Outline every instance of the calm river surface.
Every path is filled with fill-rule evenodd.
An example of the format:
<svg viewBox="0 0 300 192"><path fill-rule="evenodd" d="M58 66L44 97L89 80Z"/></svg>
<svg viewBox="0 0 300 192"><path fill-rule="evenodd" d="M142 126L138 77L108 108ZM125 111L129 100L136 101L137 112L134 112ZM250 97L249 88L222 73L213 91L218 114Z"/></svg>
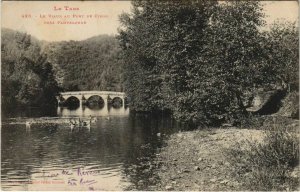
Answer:
<svg viewBox="0 0 300 192"><path fill-rule="evenodd" d="M58 108L57 113L52 117L37 117L33 113L26 117L6 118L2 119L1 158L1 180L2 190L112 190L146 190L160 180L152 174L155 168L151 162L156 155L164 140L170 134L180 130L179 126L171 119L163 116L155 117L129 114L129 109L122 108L118 109L110 108L106 108L94 110L81 107L75 110L70 110L66 108ZM72 129L68 123L70 118L74 120L83 119L87 119L90 115L98 118L97 122L92 123L91 128L82 127L80 128L76 127ZM33 122L30 127L26 127L25 122L29 120Z"/></svg>

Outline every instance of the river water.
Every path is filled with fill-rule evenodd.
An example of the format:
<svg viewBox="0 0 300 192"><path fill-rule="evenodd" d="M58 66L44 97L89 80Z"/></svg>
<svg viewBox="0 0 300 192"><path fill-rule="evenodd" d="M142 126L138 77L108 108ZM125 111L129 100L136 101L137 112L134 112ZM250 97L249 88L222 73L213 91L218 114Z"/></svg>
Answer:
<svg viewBox="0 0 300 192"><path fill-rule="evenodd" d="M37 117L33 111L25 117L18 117L2 119L1 140L1 180L2 190L63 190L67 191L80 190L148 190L153 186L159 182L159 178L153 174L156 168L152 162L168 135L181 129L179 125L169 117L162 115L154 117L150 115L135 115L130 113L128 108L122 107L118 109L111 108L95 109L84 108L80 107L73 110L59 107L55 115L49 116ZM97 122L92 123L91 128L83 127L77 127L71 128L69 124L69 119L76 120L80 119L87 120L90 116L97 117ZM32 121L31 125L26 127L25 121Z"/></svg>

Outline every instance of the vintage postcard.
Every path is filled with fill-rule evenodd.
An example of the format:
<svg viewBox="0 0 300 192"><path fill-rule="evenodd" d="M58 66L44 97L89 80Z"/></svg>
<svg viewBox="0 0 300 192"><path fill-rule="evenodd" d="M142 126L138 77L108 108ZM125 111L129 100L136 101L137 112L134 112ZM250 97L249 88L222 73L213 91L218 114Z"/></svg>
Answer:
<svg viewBox="0 0 300 192"><path fill-rule="evenodd" d="M278 190L282 191L299 190L299 48L298 1L224 1L202 0L158 1L136 1L1 1L1 190L8 191L211 191L267 191Z"/></svg>

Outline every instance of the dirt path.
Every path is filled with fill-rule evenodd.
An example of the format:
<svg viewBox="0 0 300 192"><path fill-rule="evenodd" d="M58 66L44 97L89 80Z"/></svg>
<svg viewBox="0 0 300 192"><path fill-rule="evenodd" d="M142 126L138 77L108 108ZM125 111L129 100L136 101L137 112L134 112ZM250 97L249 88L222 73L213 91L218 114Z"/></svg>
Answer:
<svg viewBox="0 0 300 192"><path fill-rule="evenodd" d="M203 190L207 191L240 190L244 190L241 183L230 175L233 170L233 166L228 161L224 152L227 149L246 139L257 140L257 142L262 141L263 137L263 132L260 130L253 130L243 129L230 128L226 129L221 129L199 130L174 134L168 139L166 145L158 155L155 162L161 165L157 173L161 181L155 190Z"/></svg>

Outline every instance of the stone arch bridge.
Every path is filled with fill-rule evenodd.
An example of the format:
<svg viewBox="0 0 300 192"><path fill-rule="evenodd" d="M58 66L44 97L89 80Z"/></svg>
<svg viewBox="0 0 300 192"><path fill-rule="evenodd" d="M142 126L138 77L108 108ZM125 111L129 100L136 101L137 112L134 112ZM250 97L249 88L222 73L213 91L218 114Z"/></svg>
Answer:
<svg viewBox="0 0 300 192"><path fill-rule="evenodd" d="M89 100L92 96L93 97L97 96L104 100L104 106L107 106L110 101L112 101L117 98L122 100L122 106L125 106L127 103L127 98L125 93L123 92L104 91L74 91L70 92L61 92L56 98L58 102L58 104L61 104L71 98L76 99L78 99L80 105L85 104L85 102Z"/></svg>

